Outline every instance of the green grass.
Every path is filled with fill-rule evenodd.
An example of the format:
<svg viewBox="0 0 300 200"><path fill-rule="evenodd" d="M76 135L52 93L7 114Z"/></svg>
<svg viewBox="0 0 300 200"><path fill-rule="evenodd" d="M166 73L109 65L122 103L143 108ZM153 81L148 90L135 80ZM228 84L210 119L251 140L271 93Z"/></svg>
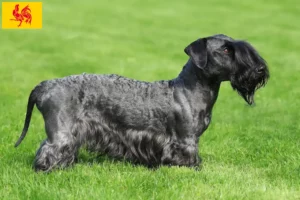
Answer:
<svg viewBox="0 0 300 200"><path fill-rule="evenodd" d="M138 0L82 1L67 1L52 0L43 2L43 30L0 30L0 195L0 199L273 199L300 199L300 123L299 100L300 92L299 65L300 11L299 2L291 0L242 1L232 0L187 1L164 0L142 1ZM35 108L28 136L17 150L13 146L22 129L28 95L33 87L40 81L84 72L93 73L115 73L137 79L149 81L175 78L188 58L183 52L184 47L197 38L211 35L216 33L224 33L235 38L246 39L254 45L268 62L270 68L271 78L266 87L256 93L256 107L249 107L230 87L229 83L222 84L218 100L214 109L212 122L209 128L201 138L200 145L200 153L203 159L203 170L195 171L187 168L165 167L152 171L140 166L136 167L124 162L117 162L105 157L98 158L81 150L78 164L66 170L58 170L49 174L35 173L31 168L35 152L41 142L45 137L42 117Z"/></svg>

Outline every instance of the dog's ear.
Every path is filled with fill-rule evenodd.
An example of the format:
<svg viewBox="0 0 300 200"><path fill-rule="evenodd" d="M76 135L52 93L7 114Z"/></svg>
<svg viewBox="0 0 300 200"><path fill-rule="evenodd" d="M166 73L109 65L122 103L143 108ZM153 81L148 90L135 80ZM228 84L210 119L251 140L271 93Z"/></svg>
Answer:
<svg viewBox="0 0 300 200"><path fill-rule="evenodd" d="M189 45L184 49L185 53L190 56L190 57L196 66L202 69L207 65L207 49L206 47L207 39L205 38L201 39L199 39L195 41Z"/></svg>

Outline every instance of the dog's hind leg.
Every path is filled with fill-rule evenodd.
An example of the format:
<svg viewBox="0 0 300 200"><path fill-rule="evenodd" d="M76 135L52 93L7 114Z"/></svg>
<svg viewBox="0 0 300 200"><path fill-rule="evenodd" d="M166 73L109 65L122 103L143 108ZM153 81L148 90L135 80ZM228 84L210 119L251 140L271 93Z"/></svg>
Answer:
<svg viewBox="0 0 300 200"><path fill-rule="evenodd" d="M71 144L57 143L51 143L47 138L41 145L39 149L36 154L36 157L34 162L34 166L33 166L36 171L49 171L53 169L54 168L64 168L72 164L76 160L78 148Z"/></svg>
<svg viewBox="0 0 300 200"><path fill-rule="evenodd" d="M47 112L47 115L44 115L45 123L45 127L48 138L42 143L39 149L36 154L36 157L34 163L34 167L36 171L49 171L54 168L63 168L68 166L72 164L76 160L80 144L77 138L72 134L71 127L71 119L68 118L67 115L54 113L55 112Z"/></svg>
<svg viewBox="0 0 300 200"><path fill-rule="evenodd" d="M76 143L68 141L69 142L63 141L65 140L55 142L51 142L47 138L41 145L39 149L36 154L36 157L34 163L34 167L36 171L49 171L53 169L54 168L64 168L70 165L76 161L79 147Z"/></svg>

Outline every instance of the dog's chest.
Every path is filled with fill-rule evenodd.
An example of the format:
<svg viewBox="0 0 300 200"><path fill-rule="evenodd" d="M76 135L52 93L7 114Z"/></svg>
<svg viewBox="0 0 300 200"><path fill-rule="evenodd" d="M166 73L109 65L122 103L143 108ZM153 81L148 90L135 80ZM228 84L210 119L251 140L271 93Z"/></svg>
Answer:
<svg viewBox="0 0 300 200"><path fill-rule="evenodd" d="M199 136L202 135L202 134L208 127L211 121L211 113L202 113L201 115L200 113L198 120L197 127L195 127L197 135Z"/></svg>

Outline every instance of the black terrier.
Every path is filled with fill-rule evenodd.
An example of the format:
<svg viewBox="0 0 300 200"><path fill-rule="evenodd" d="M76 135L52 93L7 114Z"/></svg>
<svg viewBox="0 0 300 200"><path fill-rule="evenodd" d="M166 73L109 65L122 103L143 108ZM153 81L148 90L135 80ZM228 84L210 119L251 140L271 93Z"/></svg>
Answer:
<svg viewBox="0 0 300 200"><path fill-rule="evenodd" d="M45 123L45 129L48 137L41 145L37 152L34 164L35 170L49 171L56 167L65 167L73 163L76 159L80 146L85 145L89 150L109 155L114 158L123 159L150 167L156 167L162 165L171 165L195 167L199 166L200 160L198 153L198 146L199 138L209 125L213 106L217 99L220 86L222 81L230 81L232 86L245 100L250 105L254 103L254 94L257 89L266 84L269 77L269 72L265 61L250 44L244 41L236 40L221 34L195 40L183 50L190 57L177 78L166 81L146 82L129 79L118 75L98 75L90 74L74 75L59 79L43 81L33 89L30 95L27 107L27 112L23 131L15 146L19 145L24 138L29 127L32 111L35 104L43 116Z"/></svg>

